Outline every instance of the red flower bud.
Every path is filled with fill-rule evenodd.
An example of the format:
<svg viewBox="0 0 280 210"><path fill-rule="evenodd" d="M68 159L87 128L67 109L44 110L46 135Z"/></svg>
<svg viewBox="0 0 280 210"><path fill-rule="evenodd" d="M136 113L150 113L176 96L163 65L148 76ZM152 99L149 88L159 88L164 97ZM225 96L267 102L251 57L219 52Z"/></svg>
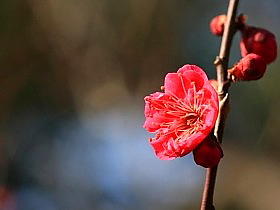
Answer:
<svg viewBox="0 0 280 210"><path fill-rule="evenodd" d="M211 20L210 25L210 31L211 31L213 35L220 36L222 36L224 29L224 25L226 21L226 15L224 14L216 16Z"/></svg>
<svg viewBox="0 0 280 210"><path fill-rule="evenodd" d="M272 62L276 59L277 55L277 43L274 34L265 29L248 26L241 31L242 33L242 38L240 42L240 48L242 57L243 57L250 53L254 53L259 55L262 56L266 63L268 64Z"/></svg>
<svg viewBox="0 0 280 210"><path fill-rule="evenodd" d="M228 72L229 78L233 80L233 81L238 80L243 80L247 81L252 80L257 80L261 78L264 74L267 66L265 60L260 56L256 54L252 53L250 53L244 57L232 68L228 70Z"/></svg>
<svg viewBox="0 0 280 210"><path fill-rule="evenodd" d="M223 153L221 148L218 143L217 144L216 137L212 134L211 134L198 145L193 152L193 155L195 163L204 167L207 168L213 167L217 165L222 157L223 157Z"/></svg>

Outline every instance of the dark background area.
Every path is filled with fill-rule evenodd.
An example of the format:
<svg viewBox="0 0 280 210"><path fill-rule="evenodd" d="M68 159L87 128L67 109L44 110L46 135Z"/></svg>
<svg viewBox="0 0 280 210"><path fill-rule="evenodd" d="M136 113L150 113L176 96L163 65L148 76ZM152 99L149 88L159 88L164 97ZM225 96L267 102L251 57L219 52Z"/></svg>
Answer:
<svg viewBox="0 0 280 210"><path fill-rule="evenodd" d="M1 0L0 5L0 187L0 208L6 210L128 210L132 209L147 210L168 210L199 209L205 170L194 164L191 155L172 161L160 161L154 155L146 139L152 136L141 127L144 121L143 110L144 106L143 97L160 89L166 72L174 72L184 64L196 64L205 70L210 78L216 77L213 61L219 50L220 38L210 34L208 27L211 18L226 11L228 1L208 0L200 1L164 0L79 0ZM226 127L223 147L225 155L219 167L215 198L216 208L220 210L280 210L280 205L277 201L280 194L280 140L280 103L279 80L279 59L268 66L265 77L258 81L233 84L230 91L231 109ZM248 15L248 24L272 30L279 41L280 2L276 0L240 0L239 12ZM238 45L240 34L236 33L231 53L230 65L234 64L240 57Z"/></svg>

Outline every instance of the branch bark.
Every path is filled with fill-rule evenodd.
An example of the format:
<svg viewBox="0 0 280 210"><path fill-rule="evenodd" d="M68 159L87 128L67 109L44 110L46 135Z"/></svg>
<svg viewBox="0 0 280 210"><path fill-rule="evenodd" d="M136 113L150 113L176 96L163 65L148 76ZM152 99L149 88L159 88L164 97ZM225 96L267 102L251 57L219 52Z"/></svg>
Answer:
<svg viewBox="0 0 280 210"><path fill-rule="evenodd" d="M223 135L224 128L227 114L229 109L229 105L228 90L230 86L230 82L227 77L227 73L229 57L232 40L236 30L235 22L237 9L239 0L230 0L227 12L227 17L222 38L219 55L216 59L214 63L216 66L218 87L219 107L219 115L216 122L214 133L217 139L220 144L222 143ZM206 169L206 175L203 194L202 199L201 206L200 210L215 210L213 203L214 192L217 172L218 166Z"/></svg>

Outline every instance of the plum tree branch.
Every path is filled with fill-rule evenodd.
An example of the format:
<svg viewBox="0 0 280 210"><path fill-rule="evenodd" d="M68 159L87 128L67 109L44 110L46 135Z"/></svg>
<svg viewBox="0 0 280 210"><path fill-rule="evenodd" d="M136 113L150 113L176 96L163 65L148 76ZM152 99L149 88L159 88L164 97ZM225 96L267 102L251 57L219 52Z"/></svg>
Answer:
<svg viewBox="0 0 280 210"><path fill-rule="evenodd" d="M216 123L214 131L215 136L216 136L219 143L222 143L224 127L227 114L229 110L229 103L228 90L230 86L230 82L227 77L227 73L229 57L232 41L234 35L236 30L235 22L237 9L239 0L230 0L227 12L227 18L225 23L224 30L221 43L219 55L217 57L214 63L216 66L217 77L218 87L218 91L217 89L219 100L219 114ZM217 172L218 166L206 169L206 175L200 210L215 210L213 203L214 192Z"/></svg>

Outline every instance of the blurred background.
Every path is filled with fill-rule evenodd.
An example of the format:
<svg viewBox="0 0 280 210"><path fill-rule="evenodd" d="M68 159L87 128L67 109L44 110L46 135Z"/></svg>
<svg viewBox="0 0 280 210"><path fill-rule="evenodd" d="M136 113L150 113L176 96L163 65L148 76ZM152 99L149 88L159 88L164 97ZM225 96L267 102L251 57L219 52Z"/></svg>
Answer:
<svg viewBox="0 0 280 210"><path fill-rule="evenodd" d="M219 50L220 38L211 35L207 26L211 18L226 11L228 2L215 0L172 0L120 0L1 0L0 5L0 191L0 209L7 210L168 210L194 210L199 209L205 170L194 164L191 155L172 161L160 161L155 156L146 139L153 136L143 129L143 97L158 90L166 73L175 71L184 64L196 64L205 70L210 78L215 78L215 70L212 63ZM231 110L226 127L223 147L225 155L220 165L217 180L215 199L216 208L220 210L280 210L279 196L280 192L280 124L279 59L268 67L265 77L259 81L233 84L231 90ZM266 28L274 32L280 41L280 2L276 0L240 0L239 12L248 15L248 24ZM230 64L235 63L240 57L238 45L240 35L236 34L231 52Z"/></svg>

